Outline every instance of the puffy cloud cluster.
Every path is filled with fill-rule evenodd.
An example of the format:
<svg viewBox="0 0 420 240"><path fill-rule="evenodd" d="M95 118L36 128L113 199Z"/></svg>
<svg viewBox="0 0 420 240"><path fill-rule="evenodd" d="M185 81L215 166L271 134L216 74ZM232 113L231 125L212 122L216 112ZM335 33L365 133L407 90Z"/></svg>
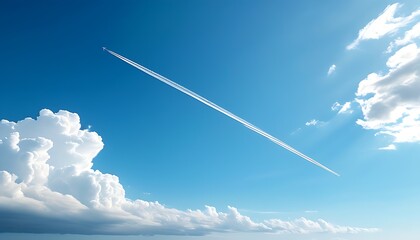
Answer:
<svg viewBox="0 0 420 240"><path fill-rule="evenodd" d="M357 123L367 129L372 129L379 130L379 134L386 134L394 137L394 142L420 142L420 48L414 43L403 47L388 59L387 64L389 71L383 75L376 73L369 74L366 79L362 80L359 85L356 95L356 101L360 104L363 113L364 119L359 119ZM391 146L390 149L396 148Z"/></svg>
<svg viewBox="0 0 420 240"><path fill-rule="evenodd" d="M277 219L268 220L258 223L243 215L235 207L229 207L226 213L217 211L214 207L206 206L204 210L188 210L184 211L166 207L158 202L127 199L117 176L102 173L92 168L92 160L104 146L101 137L88 129L82 130L78 114L65 111L54 112L44 109L36 119L27 118L18 122L0 121L0 232L53 233L86 234L119 234L123 235L154 234L199 235L215 232L271 232L309 233L318 232L343 233L372 232L378 229L354 228L334 225L323 220L313 221L303 218L292 221L284 221Z"/></svg>
<svg viewBox="0 0 420 240"><path fill-rule="evenodd" d="M417 20L420 15L420 9L418 9L407 16L403 17L395 17L395 13L403 5L396 3L386 7L386 8L379 16L368 23L364 28L360 30L358 38L346 48L353 49L363 40L372 39L379 39L390 34L395 37L390 43L385 53L391 53L395 51L388 59L386 63L387 68L386 73L381 73L373 72L360 82L358 87L354 101L360 105L363 114L363 118L357 120L357 124L366 129L376 130L378 134L385 134L393 137L393 142L386 147L378 148L381 150L396 150L397 146L392 143L412 142L420 142L420 49L418 46L420 38L420 24ZM336 101L330 109L339 113L352 113L351 102L347 102L342 105Z"/></svg>
<svg viewBox="0 0 420 240"><path fill-rule="evenodd" d="M377 18L370 21L365 27L360 30L357 38L352 43L347 46L348 51L357 47L361 41L365 40L374 39L378 39L390 34L394 33L401 28L414 21L420 14L420 9L413 12L409 15L405 17L395 17L396 12L402 5L398 3L396 3L386 7L386 8Z"/></svg>

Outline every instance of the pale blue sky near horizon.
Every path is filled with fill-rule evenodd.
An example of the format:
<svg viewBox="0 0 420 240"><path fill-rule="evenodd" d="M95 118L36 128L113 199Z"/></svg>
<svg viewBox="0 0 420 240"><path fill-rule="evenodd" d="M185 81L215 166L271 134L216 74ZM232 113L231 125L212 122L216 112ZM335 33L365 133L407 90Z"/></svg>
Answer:
<svg viewBox="0 0 420 240"><path fill-rule="evenodd" d="M396 35L361 42L355 50L345 48L357 38L359 31L394 1L180 1L44 1L40 2L4 1L0 3L1 54L0 79L1 84L0 119L18 121L28 117L37 118L40 109L65 110L79 114L82 128L90 128L102 137L104 148L94 160L93 169L118 176L128 198L159 202L168 207L184 210L201 209L207 204L225 212L227 206L233 206L257 222L274 218L291 220L303 217L312 220L323 219L338 225L366 228L379 228L380 232L352 234L311 234L213 233L207 236L95 236L0 233L6 239L113 239L204 239L349 239L390 240L402 235L407 240L419 239L420 185L420 148L418 142L398 143L395 151L378 150L393 143L393 137L386 135L374 135L378 131L365 129L355 122L364 117L359 105L352 102L352 113L340 114L330 108L336 102L343 103L353 101L360 82L373 72L384 73L388 72L386 48ZM207 98L270 133L340 174L336 177L252 132L223 115L163 84L102 51L101 47L106 47L161 74ZM417 1L404 1L397 15L406 16L420 7ZM336 69L329 75L328 70L334 64ZM315 118L316 125L309 124Z"/></svg>

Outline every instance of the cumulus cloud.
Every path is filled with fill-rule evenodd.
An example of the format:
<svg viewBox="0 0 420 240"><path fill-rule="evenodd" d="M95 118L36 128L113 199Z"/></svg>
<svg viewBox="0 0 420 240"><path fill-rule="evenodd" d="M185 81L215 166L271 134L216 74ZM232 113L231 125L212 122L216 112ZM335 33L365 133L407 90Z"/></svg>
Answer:
<svg viewBox="0 0 420 240"><path fill-rule="evenodd" d="M404 17L395 17L396 12L402 5L398 3L394 3L396 4L388 5L386 8L377 18L372 20L363 28L359 32L358 36L352 43L347 46L347 49L350 50L356 48L360 42L364 40L375 39L379 39L385 36L396 32L396 31L410 23L417 18L420 14L420 9L413 12L409 15Z"/></svg>
<svg viewBox="0 0 420 240"><path fill-rule="evenodd" d="M336 69L336 65L334 64L330 66L328 70L327 75L329 76L333 73L334 73Z"/></svg>
<svg viewBox="0 0 420 240"><path fill-rule="evenodd" d="M284 221L277 219L256 222L240 213L235 207L228 207L227 212L220 212L210 205L201 210L180 210L166 207L158 202L150 202L139 199L133 200L126 198L124 189L117 176L100 172L93 169L93 159L102 149L104 145L100 136L89 129L81 129L80 120L77 114L66 111L53 112L43 109L37 119L28 118L17 122L2 120L0 126L0 232L52 233L81 234L149 235L154 234L201 235L213 232L260 232L279 233L283 232L298 233L309 233L318 232L341 233L373 232L379 230L374 228L357 228L334 225L321 219L314 221L303 218L292 221Z"/></svg>
<svg viewBox="0 0 420 240"><path fill-rule="evenodd" d="M406 142L420 142L420 48L414 43L400 48L392 57L387 60L388 73L382 75L378 73L371 73L365 79L360 82L356 95L356 101L360 104L363 114L363 119L358 119L356 123L367 129L377 130L379 134L393 135L395 143Z"/></svg>
<svg viewBox="0 0 420 240"><path fill-rule="evenodd" d="M337 102L336 102L331 106L331 110L334 111L338 111L338 114L351 113L354 111L351 108L351 102L347 102L343 104L341 104Z"/></svg>

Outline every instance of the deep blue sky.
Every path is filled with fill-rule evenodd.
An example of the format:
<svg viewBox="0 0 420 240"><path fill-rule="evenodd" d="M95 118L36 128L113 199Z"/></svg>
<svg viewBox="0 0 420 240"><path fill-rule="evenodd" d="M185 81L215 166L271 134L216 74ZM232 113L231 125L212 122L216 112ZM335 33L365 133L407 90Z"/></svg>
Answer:
<svg viewBox="0 0 420 240"><path fill-rule="evenodd" d="M105 146L94 162L94 169L119 176L129 198L156 201L178 209L195 209L207 204L223 209L228 205L234 206L255 219L306 217L312 219L322 218L343 225L382 228L383 232L398 235L419 225L419 143L401 144L397 151L378 151L379 147L388 145L390 138L362 128L354 122L363 115L357 106L351 115L340 116L330 110L333 103L351 101L360 81L372 72L386 72L386 57L382 53L389 41L367 43L354 51L347 51L345 47L356 38L359 29L378 16L391 1L239 1L1 1L0 6L0 64L0 119L16 121L29 117L36 117L41 109L48 108L55 112L61 109L79 113L84 129L88 126L102 136ZM308 163L215 111L138 71L101 50L103 46L127 57L191 89L249 121L341 174L336 177ZM406 1L403 12L407 14L417 7L414 1ZM308 127L304 124L312 119L323 121L324 125ZM338 65L331 77L326 74L332 63ZM374 234L365 239L386 239ZM279 212L267 216L264 211Z"/></svg>

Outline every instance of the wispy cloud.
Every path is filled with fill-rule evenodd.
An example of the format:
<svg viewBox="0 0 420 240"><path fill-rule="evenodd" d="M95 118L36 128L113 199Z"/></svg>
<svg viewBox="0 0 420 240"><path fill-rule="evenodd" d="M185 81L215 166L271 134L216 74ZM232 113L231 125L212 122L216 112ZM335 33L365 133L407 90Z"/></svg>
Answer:
<svg viewBox="0 0 420 240"><path fill-rule="evenodd" d="M420 14L420 9L413 12L408 16L404 17L395 17L396 11L403 5L396 3L386 7L386 8L377 18L372 20L363 28L359 32L358 36L352 43L347 46L348 51L357 47L361 41L372 39L379 39L387 35L394 33L399 29L405 26L417 18Z"/></svg>
<svg viewBox="0 0 420 240"><path fill-rule="evenodd" d="M354 111L351 108L351 102L347 102L343 104L338 103L340 102L336 102L331 106L331 110L334 111L338 111L338 114L351 113Z"/></svg>
<svg viewBox="0 0 420 240"><path fill-rule="evenodd" d="M415 40L420 38L420 23L418 23L415 25L409 30L404 33L404 37L400 38L397 39L390 43L390 44L387 49L387 52L390 53L395 47L402 46L406 45L410 43L413 43Z"/></svg>
<svg viewBox="0 0 420 240"><path fill-rule="evenodd" d="M330 66L328 70L327 75L329 76L334 73L336 69L336 65L334 64Z"/></svg>
<svg viewBox="0 0 420 240"><path fill-rule="evenodd" d="M351 106L351 102L346 102L339 111L338 113L340 114L347 113L352 113Z"/></svg>
<svg viewBox="0 0 420 240"><path fill-rule="evenodd" d="M392 144L388 145L389 146L379 148L379 150L396 150L396 146L393 144Z"/></svg>
<svg viewBox="0 0 420 240"><path fill-rule="evenodd" d="M313 119L305 123L306 126L315 126L319 124L320 123L319 120Z"/></svg>
<svg viewBox="0 0 420 240"><path fill-rule="evenodd" d="M4 120L0 121L0 216L0 232L52 233L75 234L149 235L154 234L177 235L201 235L216 232L224 232L313 233L317 232L340 233L376 232L377 228L359 228L335 225L320 219L315 221L304 218L288 221L273 219L257 222L242 214L234 207L228 207L226 212L221 212L210 205L201 210L180 210L166 207L158 202L150 202L139 199L133 200L126 198L125 191L117 176L100 172L93 169L93 159L103 148L102 138L98 134L87 129L81 129L79 115L66 111L53 112L43 109L37 119L27 118L18 122Z"/></svg>

